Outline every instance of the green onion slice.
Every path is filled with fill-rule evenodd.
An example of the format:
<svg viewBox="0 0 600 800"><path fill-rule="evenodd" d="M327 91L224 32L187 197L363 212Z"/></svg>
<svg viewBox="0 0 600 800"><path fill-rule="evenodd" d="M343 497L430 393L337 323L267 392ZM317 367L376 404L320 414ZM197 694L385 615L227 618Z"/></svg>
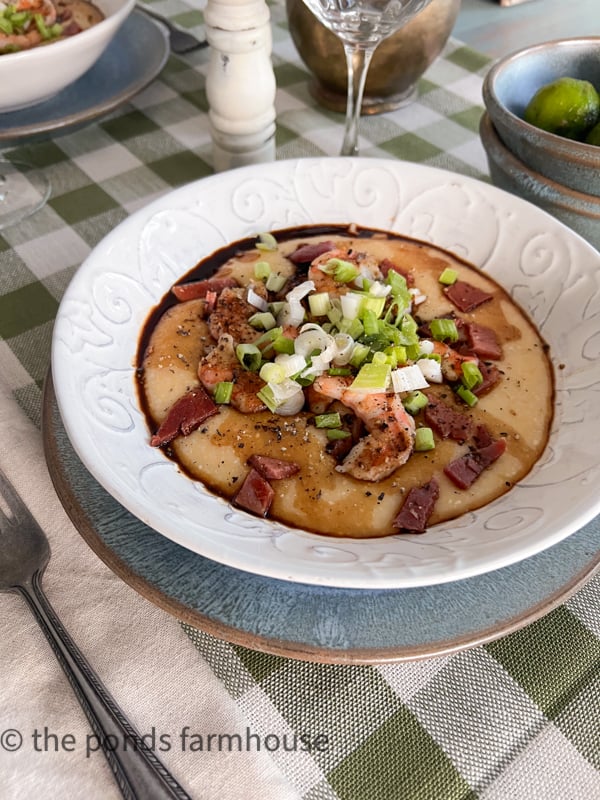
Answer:
<svg viewBox="0 0 600 800"><path fill-rule="evenodd" d="M266 261L257 261L254 267L254 275L256 279L260 280L264 280L268 279L272 272L270 264Z"/></svg>
<svg viewBox="0 0 600 800"><path fill-rule="evenodd" d="M477 396L469 389L463 385L459 385L456 391L458 395L469 407L473 407L477 404L478 400Z"/></svg>
<svg viewBox="0 0 600 800"><path fill-rule="evenodd" d="M350 432L345 430L332 428L331 429L327 429L326 433L327 439L332 441L337 440L344 439L350 436Z"/></svg>
<svg viewBox="0 0 600 800"><path fill-rule="evenodd" d="M414 447L415 451L421 452L431 450L435 448L435 442L432 429L428 427L421 427L416 429Z"/></svg>
<svg viewBox="0 0 600 800"><path fill-rule="evenodd" d="M367 363L362 366L359 371L352 384L349 386L349 390L358 391L367 391L377 393L386 391L390 379L391 367L389 364L383 364Z"/></svg>
<svg viewBox="0 0 600 800"><path fill-rule="evenodd" d="M237 345L236 350L236 356L244 368L250 371L257 372L260 368L262 361L262 357L261 352L256 345L247 343Z"/></svg>
<svg viewBox="0 0 600 800"><path fill-rule="evenodd" d="M440 341L448 340L455 343L458 339L458 330L455 321L451 319L441 318L431 320L430 324L430 328L432 336L435 340Z"/></svg>
<svg viewBox="0 0 600 800"><path fill-rule="evenodd" d="M470 390L480 385L483 381L483 376L476 362L466 361L461 364L462 373L462 382L465 387Z"/></svg>
<svg viewBox="0 0 600 800"><path fill-rule="evenodd" d="M403 404L407 412L412 415L416 415L421 410L428 404L428 399L426 395L417 389L416 391L412 392L403 400Z"/></svg>
<svg viewBox="0 0 600 800"><path fill-rule="evenodd" d="M318 428L340 428L342 424L341 418L339 412L335 412L331 413L328 413L315 416L315 426Z"/></svg>
<svg viewBox="0 0 600 800"><path fill-rule="evenodd" d="M279 273L271 273L268 277L265 284L267 290L276 293L280 292L283 288L287 282L287 277Z"/></svg>
<svg viewBox="0 0 600 800"><path fill-rule="evenodd" d="M453 284L457 281L458 277L458 272L451 268L445 268L440 275L438 279L439 283L443 284L448 286Z"/></svg>
<svg viewBox="0 0 600 800"><path fill-rule="evenodd" d="M215 403L220 404L229 404L231 400L234 385L233 382L220 382L215 386L214 399Z"/></svg>
<svg viewBox="0 0 600 800"><path fill-rule="evenodd" d="M256 244L256 249L264 251L276 251L278 246L275 238L272 234L267 232L263 232L258 235L258 241Z"/></svg>

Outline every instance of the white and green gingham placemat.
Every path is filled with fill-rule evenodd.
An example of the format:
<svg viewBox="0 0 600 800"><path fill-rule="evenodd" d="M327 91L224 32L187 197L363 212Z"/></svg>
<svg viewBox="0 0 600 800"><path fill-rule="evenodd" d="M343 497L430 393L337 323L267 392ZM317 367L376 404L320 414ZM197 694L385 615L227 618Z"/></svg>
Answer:
<svg viewBox="0 0 600 800"><path fill-rule="evenodd" d="M255 652L228 644L185 625L189 637L245 713L252 731L273 744L272 756L303 800L471 800L600 800L600 577L594 578L569 601L530 626L490 644L450 656L393 665L354 666L310 664ZM72 275L98 241L129 214L167 190L213 172L204 85L209 53L200 49L182 57L171 57L159 79L125 106L97 124L68 135L12 149L8 155L32 160L44 168L54 186L49 204L31 219L0 234L0 368L22 407L36 423L40 422L42 384L48 368L52 324L62 295ZM420 82L418 100L402 110L361 121L362 155L398 158L434 165L487 180L487 166L477 132L481 112L481 82L488 60L453 39ZM277 158L337 154L342 138L343 118L316 106L308 91L308 76L288 34L283 5L272 4L274 66L277 80ZM201 16L178 0L156 0L152 5L203 36ZM294 737L309 736L310 748L294 745Z"/></svg>

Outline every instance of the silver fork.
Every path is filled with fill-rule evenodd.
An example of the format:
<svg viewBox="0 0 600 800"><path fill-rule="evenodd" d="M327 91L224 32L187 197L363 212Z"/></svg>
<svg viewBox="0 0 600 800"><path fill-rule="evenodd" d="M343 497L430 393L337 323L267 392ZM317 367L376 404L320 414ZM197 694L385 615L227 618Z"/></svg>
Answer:
<svg viewBox="0 0 600 800"><path fill-rule="evenodd" d="M49 642L81 705L101 746L124 798L128 800L191 800L186 793L142 739L87 662L58 618L42 589L42 576L50 558L50 548L47 538L4 473L0 469L0 591L19 593L28 605Z"/></svg>
<svg viewBox="0 0 600 800"><path fill-rule="evenodd" d="M159 13L143 2L136 2L136 9L166 26L169 32L170 46L171 51L180 55L191 51L195 49L203 48L208 46L207 40L200 40L165 16Z"/></svg>

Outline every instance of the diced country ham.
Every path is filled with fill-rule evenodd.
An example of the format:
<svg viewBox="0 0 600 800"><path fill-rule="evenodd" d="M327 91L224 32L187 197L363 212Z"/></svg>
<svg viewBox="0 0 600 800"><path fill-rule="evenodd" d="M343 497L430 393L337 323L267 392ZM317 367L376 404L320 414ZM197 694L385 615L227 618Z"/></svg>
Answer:
<svg viewBox="0 0 600 800"><path fill-rule="evenodd" d="M186 436L195 430L209 417L218 412L218 407L202 387L198 387L179 398L170 409L165 419L156 432L151 438L150 443L152 447L158 447L168 443L179 434Z"/></svg>
<svg viewBox="0 0 600 800"><path fill-rule="evenodd" d="M471 390L475 395L479 396L488 392L501 378L501 371L494 365L488 365L481 361L479 363L479 368L482 375L483 382Z"/></svg>
<svg viewBox="0 0 600 800"><path fill-rule="evenodd" d="M436 399L431 398L424 410L424 418L428 425L440 436L444 439L450 439L462 443L469 437L472 423L471 418L466 414L451 407L445 403Z"/></svg>
<svg viewBox="0 0 600 800"><path fill-rule="evenodd" d="M476 429L473 438L475 444L478 449L484 448L488 446L493 443L492 437L487 427L483 424L479 424Z"/></svg>
<svg viewBox="0 0 600 800"><path fill-rule="evenodd" d="M439 495L439 485L433 477L426 485L415 487L410 490L400 511L392 523L393 527L402 530L418 533L424 532Z"/></svg>
<svg viewBox="0 0 600 800"><path fill-rule="evenodd" d="M470 312L484 303L492 299L493 295L482 290L465 281L459 280L444 290L445 294L458 309L460 312Z"/></svg>
<svg viewBox="0 0 600 800"><path fill-rule="evenodd" d="M384 278L386 278L390 270L394 271L401 275L405 278L408 287L414 286L414 278L411 273L401 268L389 259L385 258L380 262L379 267Z"/></svg>
<svg viewBox="0 0 600 800"><path fill-rule="evenodd" d="M239 285L236 280L232 278L222 277L224 278L212 278L181 284L174 285L171 290L177 299L182 302L194 299L205 298L209 292L217 295L225 288L235 287Z"/></svg>
<svg viewBox="0 0 600 800"><path fill-rule="evenodd" d="M300 469L299 465L294 462L257 454L254 454L249 458L247 463L262 475L266 480L278 480L290 477L296 474Z"/></svg>
<svg viewBox="0 0 600 800"><path fill-rule="evenodd" d="M449 479L457 486L462 489L468 489L484 470L498 459L506 451L506 443L504 439L499 439L484 447L481 447L466 454L452 461L444 468L444 472Z"/></svg>
<svg viewBox="0 0 600 800"><path fill-rule="evenodd" d="M274 491L270 483L254 468L249 472L240 488L234 497L232 501L235 505L243 509L259 516L266 516L272 503L274 496Z"/></svg>
<svg viewBox="0 0 600 800"><path fill-rule="evenodd" d="M502 358L503 352L493 329L474 322L470 322L467 327L469 347L470 351L476 354L479 358L484 359L498 360Z"/></svg>
<svg viewBox="0 0 600 800"><path fill-rule="evenodd" d="M317 257L335 249L335 245L332 241L319 242L321 243L299 245L297 249L292 254L287 257L295 264L301 264L310 263Z"/></svg>

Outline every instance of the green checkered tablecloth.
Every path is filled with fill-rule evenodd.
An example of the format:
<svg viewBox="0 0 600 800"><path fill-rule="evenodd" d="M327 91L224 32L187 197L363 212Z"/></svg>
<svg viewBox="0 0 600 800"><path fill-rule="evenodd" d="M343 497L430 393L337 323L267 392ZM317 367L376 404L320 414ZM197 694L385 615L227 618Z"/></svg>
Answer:
<svg viewBox="0 0 600 800"><path fill-rule="evenodd" d="M595 578L564 604L527 627L487 645L447 656L405 663L368 666L323 665L290 660L231 645L185 625L184 630L245 715L255 734L285 736L306 731L327 736L327 746L309 751L277 749L271 756L303 800L468 800L592 800L600 796L600 577ZM100 122L71 134L10 149L9 157L27 159L43 167L54 187L48 205L25 222L0 235L0 367L20 406L35 423L40 424L42 384L48 368L52 326L60 299L75 270L100 240L132 212L173 187L213 172L204 85L209 51L199 49L183 57L171 57L161 76L128 104ZM453 39L420 82L418 101L394 113L364 118L361 125L362 155L406 159L446 168L487 180L487 166L477 133L481 111L481 84L488 60ZM273 60L277 81L277 158L336 155L342 138L343 117L317 107L308 90L308 75L289 37L283 5L272 4ZM156 0L153 5L202 36L201 16L178 0Z"/></svg>

